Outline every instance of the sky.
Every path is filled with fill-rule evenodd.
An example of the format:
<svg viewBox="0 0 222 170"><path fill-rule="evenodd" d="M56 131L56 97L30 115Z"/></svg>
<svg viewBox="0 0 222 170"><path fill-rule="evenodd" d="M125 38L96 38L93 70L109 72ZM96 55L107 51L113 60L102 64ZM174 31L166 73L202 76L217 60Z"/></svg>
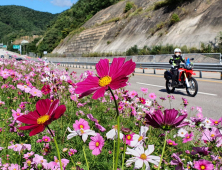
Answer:
<svg viewBox="0 0 222 170"><path fill-rule="evenodd" d="M53 14L60 13L70 8L73 4L77 2L79 0L0 0L0 6L7 5L16 5L23 6L39 11L44 12L48 12Z"/></svg>

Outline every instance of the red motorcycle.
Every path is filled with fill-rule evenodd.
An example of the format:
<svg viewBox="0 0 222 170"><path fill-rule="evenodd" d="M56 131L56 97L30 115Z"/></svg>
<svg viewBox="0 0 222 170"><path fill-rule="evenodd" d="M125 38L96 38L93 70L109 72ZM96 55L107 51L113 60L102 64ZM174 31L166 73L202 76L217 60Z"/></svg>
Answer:
<svg viewBox="0 0 222 170"><path fill-rule="evenodd" d="M190 58L192 59L187 59L184 64L183 64L181 68L179 68L178 72L178 81L177 85L173 86L172 85L172 72L170 71L165 71L164 73L164 77L166 80L166 89L168 93L173 93L175 90L175 88L186 88L187 94L192 97L193 97L197 94L198 90L198 84L195 78L192 77L192 75L196 75L193 70L193 64L189 62L191 61L189 60L194 60L194 58Z"/></svg>

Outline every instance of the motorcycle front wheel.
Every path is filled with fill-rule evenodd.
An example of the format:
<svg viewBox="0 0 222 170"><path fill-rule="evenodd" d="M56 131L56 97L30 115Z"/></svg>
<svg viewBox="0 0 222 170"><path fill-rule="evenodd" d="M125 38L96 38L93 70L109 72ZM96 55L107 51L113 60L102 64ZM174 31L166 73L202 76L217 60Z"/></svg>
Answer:
<svg viewBox="0 0 222 170"><path fill-rule="evenodd" d="M187 94L192 97L193 97L197 94L198 90L198 84L196 80L192 77L188 79L188 82L190 87L186 87Z"/></svg>
<svg viewBox="0 0 222 170"><path fill-rule="evenodd" d="M172 79L168 80L170 79L166 80L166 87L167 93L173 93L175 91L175 87L172 87Z"/></svg>

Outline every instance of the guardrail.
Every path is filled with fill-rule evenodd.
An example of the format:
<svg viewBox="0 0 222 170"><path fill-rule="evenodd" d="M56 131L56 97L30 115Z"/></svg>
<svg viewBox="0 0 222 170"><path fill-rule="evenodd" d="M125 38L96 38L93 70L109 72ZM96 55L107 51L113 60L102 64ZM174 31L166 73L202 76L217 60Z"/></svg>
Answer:
<svg viewBox="0 0 222 170"><path fill-rule="evenodd" d="M217 63L213 64L199 63L194 63L194 71L199 71L200 73L200 78L202 78L202 71L220 72L221 74L221 80L222 78L222 64ZM166 69L166 70L171 68L171 65L168 63L144 63L136 62L136 68L140 68L143 69L143 74L144 72L145 74L145 70L144 69L149 68L154 69L154 74L156 74L156 69ZM60 66L69 67L74 67L79 68L77 67L83 66L84 69L84 65L88 70L88 65L91 70L93 65L94 66L98 63L96 62L54 62L54 64L59 63L60 63ZM51 63L53 64L52 61Z"/></svg>

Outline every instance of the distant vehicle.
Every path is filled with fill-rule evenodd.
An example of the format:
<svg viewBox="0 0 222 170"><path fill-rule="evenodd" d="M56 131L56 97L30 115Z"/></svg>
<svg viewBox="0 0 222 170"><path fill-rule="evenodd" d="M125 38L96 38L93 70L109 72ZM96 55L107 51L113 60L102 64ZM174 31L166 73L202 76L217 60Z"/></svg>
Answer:
<svg viewBox="0 0 222 170"><path fill-rule="evenodd" d="M9 59L12 59L12 56L9 56Z"/></svg>
<svg viewBox="0 0 222 170"><path fill-rule="evenodd" d="M1 55L1 58L4 58L4 55Z"/></svg>
<svg viewBox="0 0 222 170"><path fill-rule="evenodd" d="M16 58L17 62L18 61L24 60L21 58Z"/></svg>

